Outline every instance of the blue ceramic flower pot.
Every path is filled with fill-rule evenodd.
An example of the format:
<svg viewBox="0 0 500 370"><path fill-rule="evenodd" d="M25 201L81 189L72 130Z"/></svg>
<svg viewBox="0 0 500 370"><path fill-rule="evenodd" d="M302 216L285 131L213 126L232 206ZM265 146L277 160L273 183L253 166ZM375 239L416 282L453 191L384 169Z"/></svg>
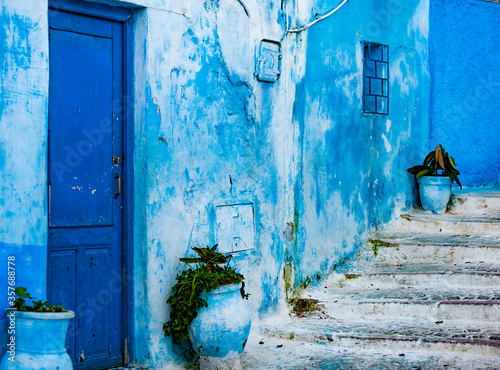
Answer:
<svg viewBox="0 0 500 370"><path fill-rule="evenodd" d="M72 363L65 347L65 343L69 320L76 315L73 311L50 313L52 312L37 312L15 311L8 310L7 315L8 319L14 313L14 320L9 319L9 322L15 326L15 331L13 345L9 334L8 339L7 351L2 359L0 366L0 370L8 370L12 369L21 370L69 370L73 369Z"/></svg>
<svg viewBox="0 0 500 370"><path fill-rule="evenodd" d="M444 176L424 176L417 179L419 186L419 191L422 208L427 211L430 211L434 213L445 213L451 194L451 186L453 181L451 178Z"/></svg>
<svg viewBox="0 0 500 370"><path fill-rule="evenodd" d="M200 309L196 318L193 320L188 329L188 333L192 344L200 359L200 363L201 367L216 368L212 366L221 366L221 368L238 368L237 364L241 361L241 354L244 349L249 335L251 324L250 314L246 306L246 302L242 297L240 292L241 284L233 284L220 287L209 292L206 297L208 306ZM202 293L204 300L206 293Z"/></svg>

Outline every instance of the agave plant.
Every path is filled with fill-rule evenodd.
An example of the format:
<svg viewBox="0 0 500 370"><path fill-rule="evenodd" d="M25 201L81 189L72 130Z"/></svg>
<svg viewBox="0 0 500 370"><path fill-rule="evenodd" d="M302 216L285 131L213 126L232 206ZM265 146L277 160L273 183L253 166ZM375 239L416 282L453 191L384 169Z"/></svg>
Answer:
<svg viewBox="0 0 500 370"><path fill-rule="evenodd" d="M224 264L228 262L228 258L221 253L216 252L217 244L210 248L208 247L204 248L196 247L191 248L197 253L198 257L191 257L181 258L180 261L188 264L195 263L200 264L205 267L207 271L212 272L214 271L214 266L217 265Z"/></svg>
<svg viewBox="0 0 500 370"><path fill-rule="evenodd" d="M458 178L460 172L456 169L454 160L444 149L441 145L437 145L436 148L427 155L424 160L423 165L419 165L409 168L407 171L415 176L415 178L419 178L423 176L433 176L444 175L449 177L456 182L462 188L461 184ZM441 174L437 172L441 170Z"/></svg>
<svg viewBox="0 0 500 370"><path fill-rule="evenodd" d="M230 258L216 251L217 244L212 247L196 247L192 248L196 253L198 257L190 257L182 258L179 260L183 262L189 267L176 276L177 282L172 289L172 293L166 301L171 306L170 321L164 323L163 328L165 336L173 336L174 341L178 343L183 340L188 339L187 329L191 322L197 315L199 308L207 306L206 294L212 290L224 285L233 284L242 284L240 291L243 298L248 299L248 295L245 291L244 276L228 265ZM203 297L203 292L205 292L205 300ZM189 264L197 264L194 267Z"/></svg>

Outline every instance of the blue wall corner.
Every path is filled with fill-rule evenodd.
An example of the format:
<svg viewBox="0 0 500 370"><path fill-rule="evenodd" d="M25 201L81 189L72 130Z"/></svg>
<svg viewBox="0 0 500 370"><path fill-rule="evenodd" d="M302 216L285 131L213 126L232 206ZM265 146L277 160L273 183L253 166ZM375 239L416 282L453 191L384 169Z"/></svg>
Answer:
<svg viewBox="0 0 500 370"><path fill-rule="evenodd" d="M498 44L498 31L500 15L500 7L495 3L476 0L470 0L458 2L451 0L431 1L430 14L430 37L429 41L430 59L430 68L432 77L431 94L431 104L430 151L438 144L442 144L449 154L455 158L457 169L461 172L460 179L463 186L473 186L495 185L500 183L500 124L498 124L498 113L500 109L500 70L497 65L500 58L500 48Z"/></svg>

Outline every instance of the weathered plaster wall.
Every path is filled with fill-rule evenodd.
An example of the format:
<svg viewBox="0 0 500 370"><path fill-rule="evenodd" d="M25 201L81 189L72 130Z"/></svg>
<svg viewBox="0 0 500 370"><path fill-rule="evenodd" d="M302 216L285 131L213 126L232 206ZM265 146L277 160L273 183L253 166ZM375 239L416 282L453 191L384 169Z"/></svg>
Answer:
<svg viewBox="0 0 500 370"><path fill-rule="evenodd" d="M15 270L16 284L20 286L29 286L33 296L41 299L45 298L46 292L47 198L46 181L46 159L48 72L48 53L47 2L38 0L16 1L1 0L0 13L0 259L0 321L5 315L4 309L8 306L7 293L8 281L7 256L15 256Z"/></svg>
<svg viewBox="0 0 500 370"><path fill-rule="evenodd" d="M251 296L249 303L253 311L263 313L277 306L279 300L284 301L279 279L283 252L283 209L286 203L290 167L288 154L292 138L286 115L284 96L284 77L274 84L257 81L254 75L254 51L263 38L279 40L282 34L280 1L248 1L223 0L202 2L189 2L173 6L171 2L158 3L136 13L136 94L135 189L135 270L137 303L135 308L137 361L153 365L157 369L181 366L184 362L181 349L172 345L171 338L164 338L162 325L168 318L168 308L165 303L177 273L183 268L178 259L190 253L190 247L216 244L214 223L216 205L253 202L255 213L255 249L237 255L232 262L247 278L247 286Z"/></svg>
<svg viewBox="0 0 500 370"><path fill-rule="evenodd" d="M281 78L276 84L258 82L254 76L254 51L262 38L279 40L284 32L280 1L259 2L230 0L176 3L163 1L96 1L103 3L134 7L135 90L129 100L135 110L134 189L134 319L135 326L133 354L139 362L153 365L157 369L183 366L183 355L163 336L162 325L168 318L168 308L165 302L176 275L182 268L177 259L189 253L190 247L215 244L214 215L216 205L253 202L255 213L255 248L236 257L233 262L248 278L247 288L252 295L250 304L254 312L264 313L284 302L280 279L283 250L284 208L291 208L289 194L291 131L283 92L287 79ZM0 166L1 170L0 224L3 264L9 254L18 254L17 284L28 286L36 298L44 298L46 283L47 203L46 167L47 155L48 49L47 1L17 2L4 0L2 4L1 44L2 48ZM4 269L0 277L6 293L7 274ZM8 302L3 292L0 313Z"/></svg>
<svg viewBox="0 0 500 370"><path fill-rule="evenodd" d="M432 0L430 10L430 67L432 80L431 91L430 147L440 144L453 156L461 173L460 180L463 186L495 185L500 183L500 124L498 112L500 111L500 71L497 66L500 59L500 47L498 43L498 31L500 27L500 4L478 0L457 1L449 0Z"/></svg>
<svg viewBox="0 0 500 370"><path fill-rule="evenodd" d="M427 68L428 0L406 2L373 0L369 1L351 0L336 13L295 36L295 46L306 52L302 70L297 69L295 76L297 83L293 108L295 133L295 223L298 235L291 247L287 249L286 260L292 262L295 269L295 285L312 282L327 274L346 257L354 253L370 229L390 219L395 207L406 207L412 202L413 180L406 172L412 161L417 161L423 143L426 148L428 129L428 101L429 73ZM363 52L362 41L370 41L390 45L390 115L384 116L362 113L362 78ZM327 1L316 1L309 14L299 13L302 19L315 19L315 14L324 14L333 7Z"/></svg>
<svg viewBox="0 0 500 370"><path fill-rule="evenodd" d="M422 146L428 146L427 0L400 2L350 0L338 13L299 34L283 38L283 73L276 83L259 82L254 76L255 50L261 39L282 40L285 27L281 0L221 0L173 2L168 0L106 1L97 2L136 7L134 18L134 91L128 102L134 106L134 215L133 272L135 305L132 319L135 325L133 354L139 363L151 364L155 369L182 367L185 362L180 349L163 336L162 325L168 318L167 298L177 273L184 267L177 260L189 253L191 247L216 243L214 222L217 205L252 202L255 210L255 249L238 254L232 262L247 278L247 287L251 295L249 304L256 317L283 307L287 290L327 274L345 257L354 253L369 229L389 219L394 206L405 207L414 188L406 169L420 158ZM0 225L3 259L11 250L22 251L23 261L37 264L37 269L22 266L29 286L34 286L37 297L45 295L47 222L46 195L46 156L48 73L47 2L22 2L2 0L2 54L0 164L2 171L0 205ZM388 43L391 51L391 112L389 116L370 116L361 114L362 40ZM330 1L284 2L289 25L299 25L330 9Z"/></svg>

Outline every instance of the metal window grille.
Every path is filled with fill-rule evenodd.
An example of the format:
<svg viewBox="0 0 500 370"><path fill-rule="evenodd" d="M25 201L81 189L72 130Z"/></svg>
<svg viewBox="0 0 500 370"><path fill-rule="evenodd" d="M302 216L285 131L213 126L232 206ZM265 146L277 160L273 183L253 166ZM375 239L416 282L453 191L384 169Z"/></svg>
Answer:
<svg viewBox="0 0 500 370"><path fill-rule="evenodd" d="M389 114L389 46L370 42L364 42L364 58L363 81L363 112L368 113L387 115Z"/></svg>

